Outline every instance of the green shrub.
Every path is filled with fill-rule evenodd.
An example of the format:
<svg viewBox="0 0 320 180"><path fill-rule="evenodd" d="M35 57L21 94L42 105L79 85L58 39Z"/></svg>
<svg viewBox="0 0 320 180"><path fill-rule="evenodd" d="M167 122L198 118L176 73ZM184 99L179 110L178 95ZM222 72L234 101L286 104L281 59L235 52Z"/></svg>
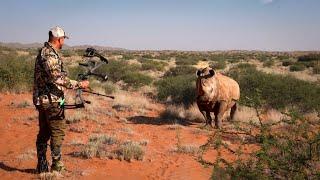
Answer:
<svg viewBox="0 0 320 180"><path fill-rule="evenodd" d="M257 60L260 60L258 61L263 62L271 60L271 58L269 54L262 52L257 55Z"/></svg>
<svg viewBox="0 0 320 180"><path fill-rule="evenodd" d="M142 69L137 65L131 64L133 65L131 65L122 60L120 61L110 61L109 64L106 64L97 69L95 72L105 74L109 75L108 76L110 81L115 82L117 82L121 80L127 83L127 87L139 88L140 87L146 85L148 85L154 80L149 76L138 72ZM81 73L85 72L85 68L84 68L80 66L70 66L69 68L68 66L69 77L72 78L76 79L78 74ZM115 88L112 84L102 84L101 88L105 89L106 93L114 92Z"/></svg>
<svg viewBox="0 0 320 180"><path fill-rule="evenodd" d="M124 53L126 54L122 54L122 59L126 60L130 60L135 58L134 54L128 53Z"/></svg>
<svg viewBox="0 0 320 180"><path fill-rule="evenodd" d="M156 61L150 60L140 60L140 61L142 64L142 70L149 70L164 71L164 69L167 64L168 63Z"/></svg>
<svg viewBox="0 0 320 180"><path fill-rule="evenodd" d="M320 61L320 54L310 54L306 55L298 57L298 61L303 62L316 61Z"/></svg>
<svg viewBox="0 0 320 180"><path fill-rule="evenodd" d="M16 92L27 91L31 91L32 89L33 84L34 64L34 60L32 57L28 56L19 56L13 51L9 53L0 54L0 90L3 91L11 91Z"/></svg>
<svg viewBox="0 0 320 180"><path fill-rule="evenodd" d="M148 59L152 59L154 57L150 54L145 54L141 56L143 57L141 58Z"/></svg>
<svg viewBox="0 0 320 180"><path fill-rule="evenodd" d="M196 65L200 59L200 58L196 56L186 55L179 55L181 56L177 56L176 59L176 64L179 65Z"/></svg>
<svg viewBox="0 0 320 180"><path fill-rule="evenodd" d="M272 67L273 66L275 62L272 60L268 60L263 62L263 67Z"/></svg>
<svg viewBox="0 0 320 180"><path fill-rule="evenodd" d="M218 60L220 61L212 62L210 63L210 67L214 69L222 69L226 68L226 62L223 60Z"/></svg>
<svg viewBox="0 0 320 180"><path fill-rule="evenodd" d="M131 72L138 72L140 69L141 68L137 65L132 64L132 65L129 64L122 60L123 61L110 61L109 64L103 65L101 68L97 69L97 72L100 73L106 73L110 79L111 80L115 82L122 80L126 73Z"/></svg>
<svg viewBox="0 0 320 180"><path fill-rule="evenodd" d="M195 67L191 66L187 66L183 65L185 66L178 66L168 69L170 70L166 72L164 76L166 77L171 76L187 75L194 75L196 73L197 69Z"/></svg>
<svg viewBox="0 0 320 180"><path fill-rule="evenodd" d="M167 77L163 79L156 82L157 92L158 90L157 98L162 101L165 100L170 97L173 104L183 104L187 106L191 104L195 101L195 84L196 76L194 75L178 75L180 76L175 76Z"/></svg>
<svg viewBox="0 0 320 180"><path fill-rule="evenodd" d="M294 61L287 59L282 62L282 66L289 66L294 64Z"/></svg>
<svg viewBox="0 0 320 180"><path fill-rule="evenodd" d="M291 70L289 71L302 71L306 69L306 66L304 64L298 63L294 63L296 64L291 65L289 69Z"/></svg>
<svg viewBox="0 0 320 180"><path fill-rule="evenodd" d="M63 57L71 57L76 55L78 54L74 51L69 49L67 50L61 50L61 53Z"/></svg>
<svg viewBox="0 0 320 180"><path fill-rule="evenodd" d="M74 80L77 80L78 76L78 74L82 74L85 73L86 69L85 71L85 68L77 65L75 66L67 66L68 76L70 78Z"/></svg>
<svg viewBox="0 0 320 180"><path fill-rule="evenodd" d="M153 80L150 76L142 74L138 72L127 72L122 76L122 80L130 86L134 88L137 88L142 87L142 86L151 84L151 83Z"/></svg>
<svg viewBox="0 0 320 180"><path fill-rule="evenodd" d="M240 100L244 105L249 105L252 100L256 102L259 100L256 98L261 96L261 101L268 106L272 107L276 109L283 109L287 107L295 107L301 111L305 111L320 110L320 96L317 95L320 93L320 86L312 83L296 79L290 76L286 76L270 74L267 74L256 70L254 66L246 64L242 64L234 68L229 71L229 76L233 77L240 85L241 92L241 96Z"/></svg>

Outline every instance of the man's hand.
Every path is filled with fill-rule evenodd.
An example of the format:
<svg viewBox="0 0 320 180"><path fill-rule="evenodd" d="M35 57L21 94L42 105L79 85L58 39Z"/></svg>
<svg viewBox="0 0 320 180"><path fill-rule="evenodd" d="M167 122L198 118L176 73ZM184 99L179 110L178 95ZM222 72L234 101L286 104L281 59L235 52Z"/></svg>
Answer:
<svg viewBox="0 0 320 180"><path fill-rule="evenodd" d="M80 89L81 88L85 89L89 87L89 81L87 80L86 80L79 82Z"/></svg>

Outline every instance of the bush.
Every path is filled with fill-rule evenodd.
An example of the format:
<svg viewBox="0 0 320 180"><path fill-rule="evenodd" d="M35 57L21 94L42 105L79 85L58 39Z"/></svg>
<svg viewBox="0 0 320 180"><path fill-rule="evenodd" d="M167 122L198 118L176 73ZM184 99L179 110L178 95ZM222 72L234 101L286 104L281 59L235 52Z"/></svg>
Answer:
<svg viewBox="0 0 320 180"><path fill-rule="evenodd" d="M140 61L142 64L142 70L149 70L164 71L164 69L167 64L168 63L156 61L150 60L140 60Z"/></svg>
<svg viewBox="0 0 320 180"><path fill-rule="evenodd" d="M316 61L320 61L320 54L310 54L306 55L298 57L298 61L303 62Z"/></svg>
<svg viewBox="0 0 320 180"><path fill-rule="evenodd" d="M282 66L289 66L294 64L294 61L287 59L286 61L285 59L282 63Z"/></svg>
<svg viewBox="0 0 320 180"><path fill-rule="evenodd" d="M296 79L290 76L286 76L270 74L267 74L256 70L255 67L247 64L242 64L234 68L229 71L229 75L233 78L239 83L241 91L241 95L240 102L246 105L250 105L251 100L258 101L257 97L261 97L261 101L266 105L272 107L276 109L283 109L287 107L295 107L301 111L305 111L320 110L320 106L318 102L320 102L320 96L317 95L320 93L320 86L312 83Z"/></svg>
<svg viewBox="0 0 320 180"><path fill-rule="evenodd" d="M195 75L197 70L195 67L191 66L177 66L173 68L168 69L170 70L166 72L164 76L167 77L172 76L187 75Z"/></svg>
<svg viewBox="0 0 320 180"><path fill-rule="evenodd" d="M196 65L200 59L198 58L200 57L189 55L179 55L181 56L177 56L176 59L176 64L179 65Z"/></svg>
<svg viewBox="0 0 320 180"><path fill-rule="evenodd" d="M117 82L118 81L123 80L130 87L138 88L144 85L148 85L152 82L152 78L150 76L139 73L140 67L136 65L130 65L128 64L124 61L110 61L109 64L103 66L96 72L100 72L107 73L111 81Z"/></svg>
<svg viewBox="0 0 320 180"><path fill-rule="evenodd" d="M183 104L187 106L192 104L195 100L195 84L196 76L194 75L178 75L180 76L167 77L163 79L156 82L157 92L158 90L157 98L162 101L171 98L171 103L178 104Z"/></svg>
<svg viewBox="0 0 320 180"><path fill-rule="evenodd" d="M130 60L135 58L134 54L128 53L124 53L126 54L122 54L122 59L126 60Z"/></svg>
<svg viewBox="0 0 320 180"><path fill-rule="evenodd" d="M218 60L220 61L212 62L210 63L210 67L214 69L222 69L226 68L226 62L223 60Z"/></svg>
<svg viewBox="0 0 320 180"><path fill-rule="evenodd" d="M74 51L69 49L67 50L62 50L61 53L63 57L71 57L76 55L78 54Z"/></svg>
<svg viewBox="0 0 320 180"><path fill-rule="evenodd" d="M77 80L78 76L78 74L82 74L85 73L85 68L77 65L78 66L69 66L67 67L68 77L74 80Z"/></svg>
<svg viewBox="0 0 320 180"><path fill-rule="evenodd" d="M275 179L319 179L320 175L319 167L320 159L319 149L320 135L319 131L316 130L320 128L319 121L312 122L308 121L301 116L293 112L289 114L291 120L283 120L282 125L270 124L264 124L256 125L248 124L246 125L250 132L244 131L239 131L246 133L249 140L242 140L240 147L235 153L237 161L231 162L226 159L226 158L218 154L217 160L214 164L212 179ZM249 146L251 145L258 146L259 150L246 154L247 158L241 158L241 155L245 155L243 151L243 146ZM227 144L223 144L214 148L219 152L229 146ZM222 131L221 133L217 133L213 139L222 139L225 134ZM251 133L252 128L255 128L254 132L260 132L257 134ZM242 139L246 139L244 136ZM240 138L236 136L235 138Z"/></svg>
<svg viewBox="0 0 320 180"><path fill-rule="evenodd" d="M16 92L27 91L31 91L33 86L34 63L34 59L32 57L28 56L18 56L15 52L11 52L7 54L0 54L0 90L3 91L11 91Z"/></svg>
<svg viewBox="0 0 320 180"><path fill-rule="evenodd" d="M142 74L138 72L127 72L122 76L122 80L130 86L134 88L137 88L142 87L142 86L151 84L151 83L153 80L150 76Z"/></svg>
<svg viewBox="0 0 320 180"><path fill-rule="evenodd" d="M261 62L269 61L271 58L269 54L262 52L257 55L257 60L259 60Z"/></svg>
<svg viewBox="0 0 320 180"><path fill-rule="evenodd" d="M300 63L296 63L292 65L291 65L289 69L291 70L289 71L302 71L306 69L306 66Z"/></svg>
<svg viewBox="0 0 320 180"><path fill-rule="evenodd" d="M269 67L273 66L275 62L272 60L268 60L263 62L263 67Z"/></svg>

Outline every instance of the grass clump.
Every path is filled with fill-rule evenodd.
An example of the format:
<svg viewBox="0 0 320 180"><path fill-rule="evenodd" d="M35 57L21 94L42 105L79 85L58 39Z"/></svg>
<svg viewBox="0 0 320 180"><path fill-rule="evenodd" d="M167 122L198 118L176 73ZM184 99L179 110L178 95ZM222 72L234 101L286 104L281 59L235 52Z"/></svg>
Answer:
<svg viewBox="0 0 320 180"><path fill-rule="evenodd" d="M89 137L89 142L85 145L83 149L80 153L80 156L85 158L89 158L98 157L100 158L108 156L110 154L108 151L108 145L112 145L118 142L116 137L103 134L96 134Z"/></svg>
<svg viewBox="0 0 320 180"><path fill-rule="evenodd" d="M193 145L179 145L175 151L175 152L179 153L188 154L196 154L198 152L199 148L197 146Z"/></svg>
<svg viewBox="0 0 320 180"><path fill-rule="evenodd" d="M118 159L122 160L123 159L130 162L130 161L134 159L139 160L143 160L144 155L145 153L140 144L135 142L129 141L128 141L119 146L119 147L115 152L116 155L117 153Z"/></svg>

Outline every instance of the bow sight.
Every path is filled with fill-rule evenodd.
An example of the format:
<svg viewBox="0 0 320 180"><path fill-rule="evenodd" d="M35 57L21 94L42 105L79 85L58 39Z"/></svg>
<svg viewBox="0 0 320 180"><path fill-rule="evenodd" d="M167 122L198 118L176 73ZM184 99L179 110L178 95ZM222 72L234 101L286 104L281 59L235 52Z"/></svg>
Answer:
<svg viewBox="0 0 320 180"><path fill-rule="evenodd" d="M97 52L98 51L93 48L87 48L84 55L83 56L87 58L84 63L79 63L79 65L85 67L85 73L82 73L78 74L78 78L77 79L78 81L82 81L87 80L89 76L93 76L97 77L103 81L109 80L107 74L101 73L96 72L98 68L105 64L108 64L108 60L103 56ZM92 102L85 100L81 97L83 92L114 99L114 96L111 96L94 92L90 89L91 90L87 90L79 88L80 89L76 89L76 91L75 104L67 105L69 104L65 104L61 105L63 106L67 109L69 109L84 108L86 103L89 104ZM97 57L101 60L98 62L92 58Z"/></svg>
<svg viewBox="0 0 320 180"><path fill-rule="evenodd" d="M86 72L83 74L78 74L78 80L86 80L89 75L98 77L104 81L106 81L108 78L109 77L105 74L95 72L98 68L105 64L108 64L108 60L100 54L95 49L91 48L87 48L84 55L83 56L88 58L86 63L79 63L80 66L86 67ZM99 63L93 60L94 57L98 57L99 58L101 62Z"/></svg>

